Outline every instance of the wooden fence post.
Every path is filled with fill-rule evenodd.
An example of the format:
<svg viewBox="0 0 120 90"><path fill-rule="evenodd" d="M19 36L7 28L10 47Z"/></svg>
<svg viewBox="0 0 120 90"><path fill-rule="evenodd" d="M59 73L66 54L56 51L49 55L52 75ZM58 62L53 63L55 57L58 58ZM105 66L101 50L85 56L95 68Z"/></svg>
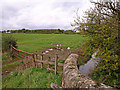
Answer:
<svg viewBox="0 0 120 90"><path fill-rule="evenodd" d="M50 66L49 62L48 64L48 69L47 70L49 71ZM50 56L48 59L48 62L50 61Z"/></svg>
<svg viewBox="0 0 120 90"><path fill-rule="evenodd" d="M34 54L32 55L35 67L37 67L36 64Z"/></svg>
<svg viewBox="0 0 120 90"><path fill-rule="evenodd" d="M55 58L55 76L57 73L57 65L58 55L56 53Z"/></svg>
<svg viewBox="0 0 120 90"><path fill-rule="evenodd" d="M43 55L41 55L41 61L44 61L43 60ZM43 63L41 62L41 68L43 68Z"/></svg>

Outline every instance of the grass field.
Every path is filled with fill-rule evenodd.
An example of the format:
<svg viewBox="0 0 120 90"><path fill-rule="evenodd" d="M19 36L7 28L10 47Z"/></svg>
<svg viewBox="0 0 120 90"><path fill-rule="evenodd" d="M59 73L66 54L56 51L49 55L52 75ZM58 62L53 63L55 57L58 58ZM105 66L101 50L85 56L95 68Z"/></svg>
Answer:
<svg viewBox="0 0 120 90"><path fill-rule="evenodd" d="M37 50L38 52L50 47L56 47L56 44L62 44L62 47L71 47L71 49L75 49L82 46L90 37L89 36L79 35L74 35L56 34L25 34L21 33L17 34L18 33L14 34L2 34L7 36L10 35L14 36L17 40L17 43L18 49L28 52L33 53ZM5 77L3 77L2 84L3 88L50 88L50 84L53 83L57 83L60 87L62 83L62 74L60 75L58 74L55 76L54 72L49 72L45 69L36 68L32 67L25 70L19 71L13 71L13 73L12 74ZM11 71L16 68L16 66L21 62L16 61L6 65L3 65L3 70L6 71ZM10 58L7 60L7 57L3 57L4 61L4 64L6 61L8 62Z"/></svg>
<svg viewBox="0 0 120 90"><path fill-rule="evenodd" d="M55 44L62 44L62 47L71 47L71 49L76 49L78 47L83 45L89 38L88 36L80 35L74 35L58 34L28 34L18 33L20 34L15 33L13 34L3 34L6 35L12 35L17 39L17 43L19 44L17 44L19 49L32 53L33 53L37 50L38 52L44 49L49 47L53 47L57 45Z"/></svg>
<svg viewBox="0 0 120 90"><path fill-rule="evenodd" d="M54 72L49 72L45 69L36 68L32 67L34 68L30 68L23 71L16 71L12 73L12 74L8 76L3 78L2 83L2 87L5 88L50 88L50 84L53 83L55 83L59 85L60 87L62 83L62 75L56 75L55 77Z"/></svg>

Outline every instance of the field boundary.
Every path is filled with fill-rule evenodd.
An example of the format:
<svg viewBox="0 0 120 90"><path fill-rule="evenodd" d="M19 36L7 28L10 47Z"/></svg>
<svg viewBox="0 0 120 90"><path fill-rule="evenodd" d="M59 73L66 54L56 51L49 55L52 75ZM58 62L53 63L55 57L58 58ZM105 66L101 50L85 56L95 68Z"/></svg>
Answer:
<svg viewBox="0 0 120 90"><path fill-rule="evenodd" d="M53 61L51 61L51 57L49 56L48 60L43 60L43 56L45 55L41 54L40 55L40 59L38 59L38 55L36 52L35 54L23 51L16 48L12 45L11 44L11 49L12 55L14 53L16 54L16 58L17 57L20 56L23 57L23 55L21 53L29 55L33 57L32 58L34 62L34 66L37 67L38 67L37 63L40 63L41 64L40 67L43 68L43 64L47 64L46 70L47 69L49 71L54 71L56 76L57 73L57 67L59 66L63 66L64 64L63 63L59 63L58 60L59 58L57 54L55 56L55 60ZM50 66L54 66L54 68L50 68ZM22 52L20 53L18 53L18 52ZM17 52L17 53L16 53L14 52ZM29 56L28 58L30 58ZM17 55L18 55L18 56L17 56Z"/></svg>

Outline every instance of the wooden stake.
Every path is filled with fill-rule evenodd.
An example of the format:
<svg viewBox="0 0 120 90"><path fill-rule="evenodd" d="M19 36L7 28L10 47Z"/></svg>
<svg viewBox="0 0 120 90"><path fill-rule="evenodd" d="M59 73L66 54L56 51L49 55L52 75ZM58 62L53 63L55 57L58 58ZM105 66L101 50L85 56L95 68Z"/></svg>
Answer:
<svg viewBox="0 0 120 90"><path fill-rule="evenodd" d="M41 61L44 61L43 60L43 55L41 55ZM41 68L43 68L43 63L41 62Z"/></svg>
<svg viewBox="0 0 120 90"><path fill-rule="evenodd" d="M32 55L35 67L37 67L36 64L34 54Z"/></svg>
<svg viewBox="0 0 120 90"><path fill-rule="evenodd" d="M56 53L55 58L55 76L57 73L57 63L58 55Z"/></svg>
<svg viewBox="0 0 120 90"><path fill-rule="evenodd" d="M49 71L50 66L49 62L48 64L48 69L47 70ZM50 56L48 59L48 62L50 61Z"/></svg>

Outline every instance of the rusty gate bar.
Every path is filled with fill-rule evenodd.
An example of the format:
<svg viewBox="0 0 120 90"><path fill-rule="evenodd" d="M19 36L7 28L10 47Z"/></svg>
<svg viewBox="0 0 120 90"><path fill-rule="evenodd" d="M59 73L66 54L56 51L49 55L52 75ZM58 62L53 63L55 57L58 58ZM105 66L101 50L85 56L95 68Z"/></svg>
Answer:
<svg viewBox="0 0 120 90"><path fill-rule="evenodd" d="M37 67L35 59L34 54L30 53L17 49L13 46L11 44L11 49L13 52L12 48L13 49L20 52L27 54L32 56L34 63L35 67Z"/></svg>

